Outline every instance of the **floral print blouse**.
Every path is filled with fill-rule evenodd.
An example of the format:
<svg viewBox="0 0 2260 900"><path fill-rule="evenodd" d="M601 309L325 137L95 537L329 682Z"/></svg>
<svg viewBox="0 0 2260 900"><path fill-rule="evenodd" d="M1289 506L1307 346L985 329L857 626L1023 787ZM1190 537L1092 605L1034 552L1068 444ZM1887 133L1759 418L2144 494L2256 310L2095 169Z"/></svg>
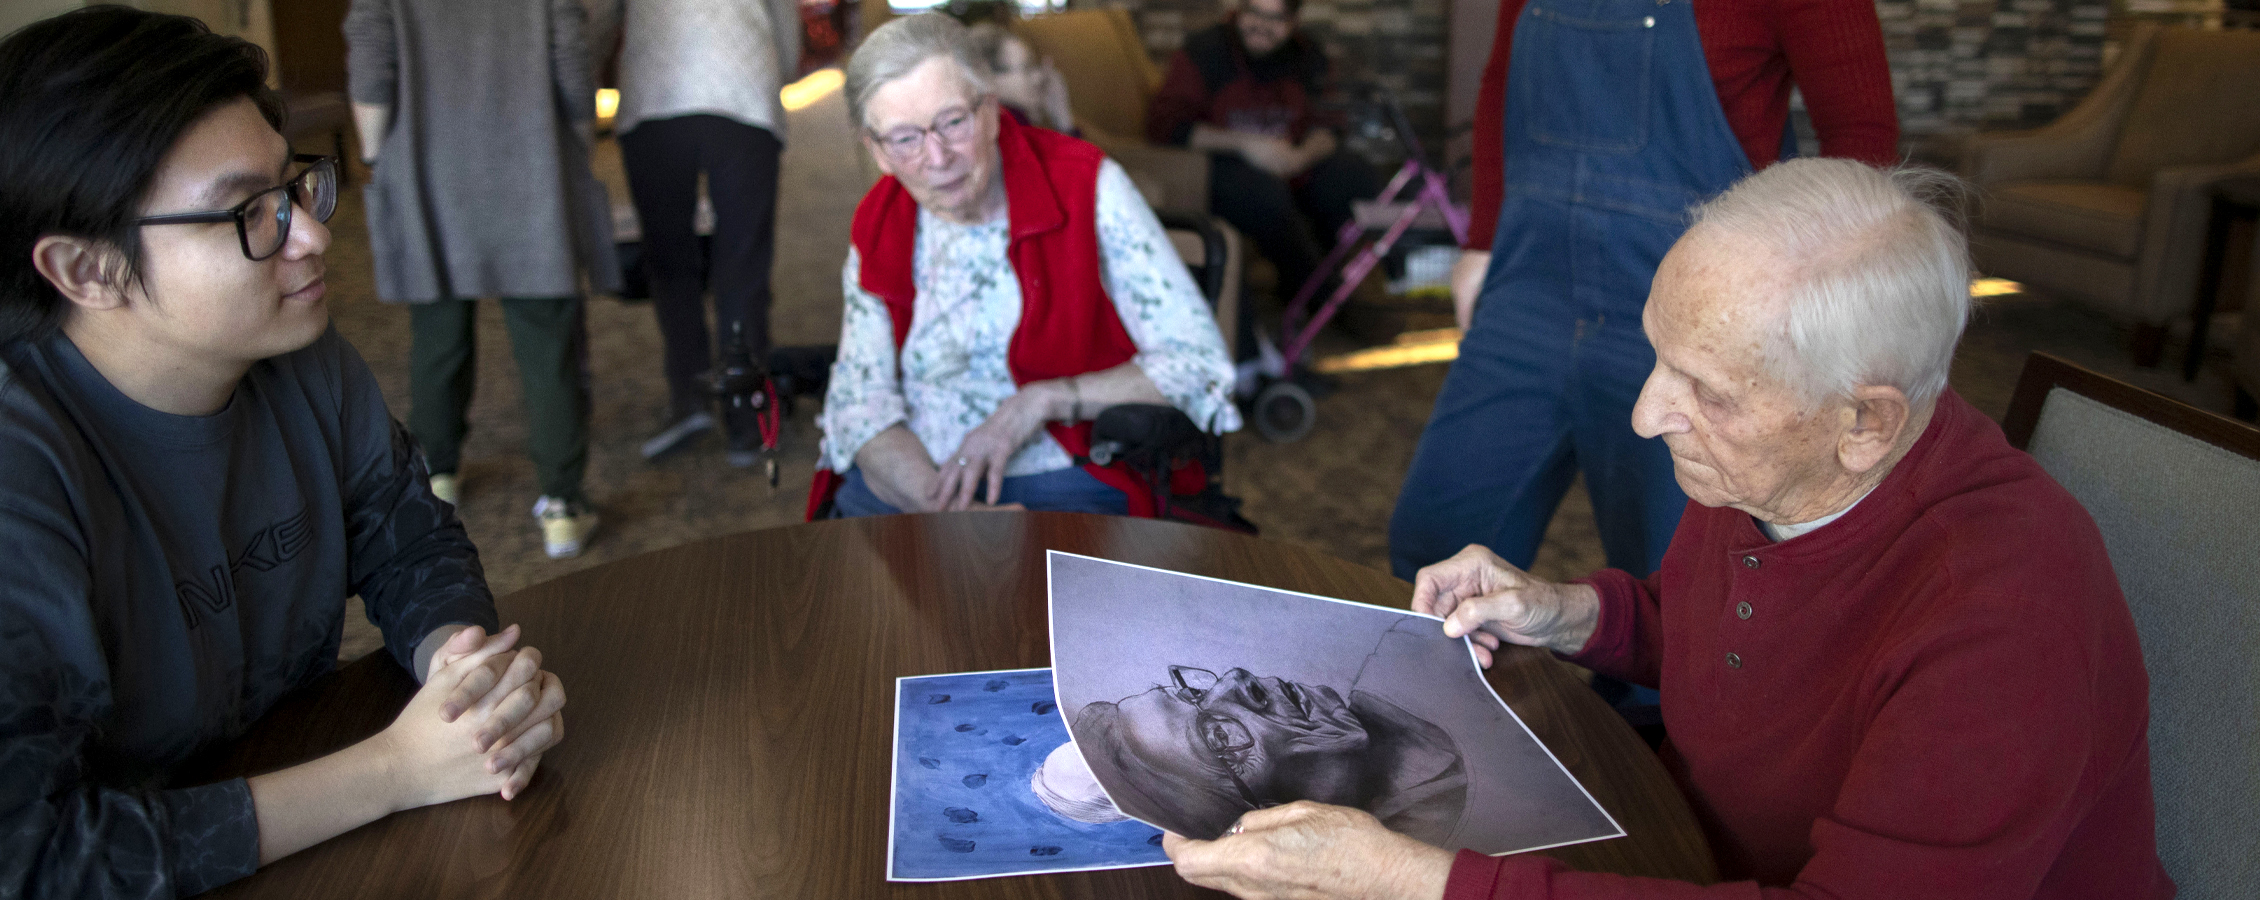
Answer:
<svg viewBox="0 0 2260 900"><path fill-rule="evenodd" d="M1022 295L1008 255L1009 221L1004 217L972 226L953 223L920 209L913 259L917 303L898 361L891 318L882 299L860 288L858 255L851 247L842 274L845 306L839 352L818 424L823 433L819 459L831 471L848 472L863 444L894 424L905 423L935 461L951 457L967 435L1017 391L1005 357L1021 316ZM1102 162L1096 192L1103 285L1138 352L1132 359L1167 400L1212 434L1237 430L1242 419L1230 396L1234 372L1214 318L1159 222L1121 167L1111 159ZM1031 475L1070 467L1073 458L1041 429L1007 463L1007 476Z"/></svg>

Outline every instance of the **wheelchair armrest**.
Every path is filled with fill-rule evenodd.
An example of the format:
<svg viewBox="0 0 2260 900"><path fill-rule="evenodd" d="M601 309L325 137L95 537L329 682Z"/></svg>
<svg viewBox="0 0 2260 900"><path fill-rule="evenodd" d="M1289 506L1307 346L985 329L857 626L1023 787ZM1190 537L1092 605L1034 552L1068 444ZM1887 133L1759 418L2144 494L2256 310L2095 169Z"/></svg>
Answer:
<svg viewBox="0 0 2260 900"><path fill-rule="evenodd" d="M827 388L830 371L837 355L837 345L774 346L768 355L767 364L776 381L779 391L790 396L823 396Z"/></svg>
<svg viewBox="0 0 2260 900"><path fill-rule="evenodd" d="M1090 458L1098 465L1108 465L1118 459L1127 461L1135 468L1167 470L1175 461L1198 458L1210 437L1179 409L1165 404L1119 404L1102 410L1094 422Z"/></svg>
<svg viewBox="0 0 2260 900"><path fill-rule="evenodd" d="M1225 290L1226 269L1225 262L1229 249L1223 232L1209 216L1172 211L1156 213L1166 230L1190 231L1200 236L1203 247L1203 262L1199 269L1199 286L1208 305L1214 310Z"/></svg>

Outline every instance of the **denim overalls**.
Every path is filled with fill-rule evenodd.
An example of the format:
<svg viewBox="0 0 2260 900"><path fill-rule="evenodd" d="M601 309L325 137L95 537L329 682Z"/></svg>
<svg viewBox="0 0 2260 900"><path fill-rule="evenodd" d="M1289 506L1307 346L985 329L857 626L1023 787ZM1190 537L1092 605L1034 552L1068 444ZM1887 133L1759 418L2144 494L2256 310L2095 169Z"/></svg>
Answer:
<svg viewBox="0 0 2260 900"><path fill-rule="evenodd" d="M1392 568L1401 578L1477 542L1518 566L1529 566L1549 521L1578 469L1584 470L1608 564L1643 576L1657 568L1686 502L1662 440L1641 440L1631 428L1631 410L1655 356L1641 329L1641 314L1656 267L1685 227L1688 209L1753 171L1727 122L1700 45L1690 0L1530 0L1515 27L1505 110L1505 196L1479 305L1424 432L1391 521Z"/></svg>

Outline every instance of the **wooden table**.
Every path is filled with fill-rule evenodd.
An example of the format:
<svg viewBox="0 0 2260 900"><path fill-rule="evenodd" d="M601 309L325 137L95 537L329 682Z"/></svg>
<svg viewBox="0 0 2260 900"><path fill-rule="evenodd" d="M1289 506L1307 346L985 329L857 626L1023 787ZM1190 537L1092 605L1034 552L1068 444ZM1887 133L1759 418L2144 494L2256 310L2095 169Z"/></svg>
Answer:
<svg viewBox="0 0 2260 900"><path fill-rule="evenodd" d="M568 689L567 735L518 801L477 798L398 814L291 857L212 895L227 897L1027 897L1173 897L1202 895L1166 867L930 884L885 882L895 678L901 676L1049 665L1044 550L1057 549L1256 584L1401 607L1411 595L1405 582L1295 546L1171 523L1072 514L960 513L827 522L739 534L615 562L532 587L499 601L503 622L518 622ZM1698 827L1662 767L1626 725L1548 655L1515 648L1490 672L1494 687L1631 835L1547 852L1580 868L1707 881L1717 877ZM280 707L235 747L221 774L253 774L323 753L381 729L407 700L413 682L381 652L354 663Z"/></svg>

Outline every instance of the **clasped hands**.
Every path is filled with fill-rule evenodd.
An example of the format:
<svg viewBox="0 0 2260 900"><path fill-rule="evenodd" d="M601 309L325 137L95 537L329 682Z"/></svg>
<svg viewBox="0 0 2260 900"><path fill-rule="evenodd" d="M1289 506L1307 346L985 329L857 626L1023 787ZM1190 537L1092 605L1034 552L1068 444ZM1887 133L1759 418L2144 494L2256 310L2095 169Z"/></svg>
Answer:
<svg viewBox="0 0 2260 900"><path fill-rule="evenodd" d="M1181 877L1194 884L1230 893L1245 900L1286 900L1441 897L1449 877L1454 854L1391 831L1364 811L1303 801L1245 813L1230 832L1210 842L1166 834L1163 845ZM1586 585L1545 583L1479 546L1471 545L1453 557L1418 572L1411 609L1443 618L1445 635L1469 637L1481 665L1488 667L1502 642L1570 652L1583 648L1597 625L1598 593Z"/></svg>
<svg viewBox="0 0 2260 900"><path fill-rule="evenodd" d="M455 633L433 655L425 683L391 725L374 738L392 779L395 811L491 793L510 801L527 786L546 751L563 739L562 709L566 698L558 676L541 668L541 653L533 647L516 647L521 631L513 625L491 636L475 625Z"/></svg>
<svg viewBox="0 0 2260 900"><path fill-rule="evenodd" d="M1251 165L1280 179L1291 179L1301 174L1315 164L1323 154L1316 153L1317 147L1311 140L1299 145L1282 138L1258 134L1241 134L1238 140L1237 152Z"/></svg>

